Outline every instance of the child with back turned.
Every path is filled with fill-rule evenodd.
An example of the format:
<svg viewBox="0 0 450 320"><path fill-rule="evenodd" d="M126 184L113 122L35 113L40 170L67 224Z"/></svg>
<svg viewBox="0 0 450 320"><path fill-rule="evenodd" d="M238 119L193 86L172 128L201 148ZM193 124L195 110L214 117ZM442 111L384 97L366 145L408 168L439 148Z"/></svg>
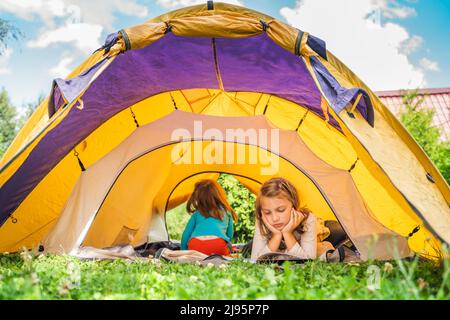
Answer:
<svg viewBox="0 0 450 320"><path fill-rule="evenodd" d="M195 250L208 255L217 254L228 256L230 255L231 241L234 232L233 221L237 221L237 216L227 201L225 192L219 184L213 180L203 180L196 183L194 191L189 199L187 203L187 209L191 216L184 230L181 241L181 250Z"/></svg>

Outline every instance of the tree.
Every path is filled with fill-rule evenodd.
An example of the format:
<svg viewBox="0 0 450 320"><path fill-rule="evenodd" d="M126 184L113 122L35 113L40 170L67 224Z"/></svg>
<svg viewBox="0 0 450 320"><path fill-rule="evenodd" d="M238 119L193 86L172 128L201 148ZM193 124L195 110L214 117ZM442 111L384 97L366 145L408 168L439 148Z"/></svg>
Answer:
<svg viewBox="0 0 450 320"><path fill-rule="evenodd" d="M0 157L2 157L7 148L13 139L16 133L16 109L12 106L7 92L4 88L0 93Z"/></svg>
<svg viewBox="0 0 450 320"><path fill-rule="evenodd" d="M24 109L23 114L18 117L16 126L18 131L23 127L26 122L31 116L37 108L42 102L45 98L45 94L41 93L38 98L36 102L32 102L25 104L22 108Z"/></svg>
<svg viewBox="0 0 450 320"><path fill-rule="evenodd" d="M2 157L7 148L13 139L16 133L16 110L11 104L8 94L4 88L0 93L0 157ZM0 18L0 56L6 50L8 42L11 40L19 40L23 35L21 31L7 21Z"/></svg>
<svg viewBox="0 0 450 320"><path fill-rule="evenodd" d="M422 107L424 97L419 96L416 89L416 91L405 92L403 95L403 102L405 109L400 115L401 121L417 142L424 150L440 171L448 183L450 182L450 142L448 141L440 142L440 129L432 125L432 120L436 111Z"/></svg>
<svg viewBox="0 0 450 320"><path fill-rule="evenodd" d="M231 206L238 216L238 222L235 224L233 242L245 243L252 239L254 234L255 216L254 212L256 196L243 185L234 177L228 174L221 174L217 182L223 187L227 195L227 198Z"/></svg>
<svg viewBox="0 0 450 320"><path fill-rule="evenodd" d="M0 55L2 54L7 47L9 40L19 40L22 36L23 38L23 33L17 28L11 24L6 20L0 18Z"/></svg>

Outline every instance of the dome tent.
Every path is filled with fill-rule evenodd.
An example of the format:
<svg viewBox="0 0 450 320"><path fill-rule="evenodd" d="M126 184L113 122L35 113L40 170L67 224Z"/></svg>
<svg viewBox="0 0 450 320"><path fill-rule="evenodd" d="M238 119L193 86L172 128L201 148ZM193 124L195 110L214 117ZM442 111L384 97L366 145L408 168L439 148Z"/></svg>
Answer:
<svg viewBox="0 0 450 320"><path fill-rule="evenodd" d="M127 242L135 245L168 237L163 219L165 212L185 201L195 182L204 177L216 178L221 171L233 174L251 190L256 191L260 183L271 176L259 176L260 164L228 165L224 164L180 165L168 157L170 145L181 144L186 147L194 141L171 141L166 133L180 126L189 128L196 119L224 130L230 127L280 128L280 168L276 175L282 175L294 182L304 203L320 216L339 220L365 257L384 259L392 257L392 246L402 256L409 256L409 249L427 256L440 256L440 244L450 242L449 187L423 151L375 95L343 64L327 50L324 41L260 13L240 7L210 1L206 4L180 9L108 36L105 44L66 78L53 81L51 94L38 108L10 146L0 163L0 251L14 251L44 243L46 250L68 252L79 245L106 246ZM244 144L247 151L259 145ZM377 240L369 246L368 238Z"/></svg>

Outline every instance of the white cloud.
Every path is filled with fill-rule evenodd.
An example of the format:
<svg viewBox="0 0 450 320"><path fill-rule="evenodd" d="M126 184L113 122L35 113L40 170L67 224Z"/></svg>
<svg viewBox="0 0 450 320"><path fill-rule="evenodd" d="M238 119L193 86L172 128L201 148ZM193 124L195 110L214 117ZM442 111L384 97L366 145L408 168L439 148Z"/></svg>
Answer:
<svg viewBox="0 0 450 320"><path fill-rule="evenodd" d="M27 46L31 48L44 48L56 43L66 43L73 44L78 49L84 53L88 54L101 46L101 35L103 30L103 26L84 23L75 23L73 24L67 24L61 27L51 30L45 31L36 39L28 42Z"/></svg>
<svg viewBox="0 0 450 320"><path fill-rule="evenodd" d="M387 1L360 0L356 1L352 0L325 0L321 1L313 0L298 1L295 8L284 7L280 11L281 15L286 18L288 23L300 29L308 32L326 41L328 49L340 59L374 90L385 90L407 88L414 88L425 85L425 75L423 69L416 67L410 61L407 55L419 47L422 42L418 37L411 36L405 28L392 22L381 23L381 19L374 18L374 12L384 16L393 15L400 17L406 17L405 11L411 14L411 10L407 10L399 6L390 11Z"/></svg>
<svg viewBox="0 0 450 320"><path fill-rule="evenodd" d="M171 8L184 7L199 4L206 4L206 0L157 0L157 4L158 4L166 8ZM243 6L243 1L237 0L223 0L219 1L222 2L236 5Z"/></svg>
<svg viewBox="0 0 450 320"><path fill-rule="evenodd" d="M51 44L60 43L65 43L72 44L84 53L89 53L100 46L103 39L100 40L103 29L112 33L116 13L145 18L148 14L147 7L138 3L137 0L19 0L0 0L0 11L8 12L27 20L34 20L38 19L44 23L41 33L37 38L28 42L28 46L34 48L44 48Z"/></svg>
<svg viewBox="0 0 450 320"><path fill-rule="evenodd" d="M424 70L436 72L440 71L440 69L438 63L434 61L430 60L426 58L422 58L419 63L420 63L420 65Z"/></svg>
<svg viewBox="0 0 450 320"><path fill-rule="evenodd" d="M400 44L400 52L408 56L414 52L422 46L423 42L424 42L422 37L415 35L412 36L401 43Z"/></svg>
<svg viewBox="0 0 450 320"><path fill-rule="evenodd" d="M114 13L119 12L126 15L144 17L148 16L148 8L140 4L135 0L18 0L1 0L0 5L0 11L9 12L23 19L30 20L38 18L48 25L53 25L56 18L77 19L87 23L93 23L102 25L107 29L111 27L114 20Z"/></svg>
<svg viewBox="0 0 450 320"><path fill-rule="evenodd" d="M414 8L409 7L400 5L394 0L372 0L372 4L374 8L381 11L383 16L390 19L395 18L404 19L417 14Z"/></svg>
<svg viewBox="0 0 450 320"><path fill-rule="evenodd" d="M10 74L11 72L8 65L9 63L10 58L13 52L13 49L9 48L6 48L2 54L0 54L0 75Z"/></svg>
<svg viewBox="0 0 450 320"><path fill-rule="evenodd" d="M21 1L13 0L2 0L0 3L0 11L8 12L13 14L20 18L27 20L31 20L39 17L44 23L48 24L52 24L55 17L62 17L66 14L64 8L64 4L63 0L19 0Z"/></svg>
<svg viewBox="0 0 450 320"><path fill-rule="evenodd" d="M119 13L130 16L134 16L142 18L147 18L149 15L149 9L144 5L139 4L137 0L64 0L66 3L74 8L78 7L78 9L81 21L88 23L101 25L109 32L114 31L113 26L115 19L115 13Z"/></svg>
<svg viewBox="0 0 450 320"><path fill-rule="evenodd" d="M49 74L56 78L64 78L71 72L71 68L68 67L73 63L74 59L74 58L66 54L62 56L62 57L58 64L49 70Z"/></svg>

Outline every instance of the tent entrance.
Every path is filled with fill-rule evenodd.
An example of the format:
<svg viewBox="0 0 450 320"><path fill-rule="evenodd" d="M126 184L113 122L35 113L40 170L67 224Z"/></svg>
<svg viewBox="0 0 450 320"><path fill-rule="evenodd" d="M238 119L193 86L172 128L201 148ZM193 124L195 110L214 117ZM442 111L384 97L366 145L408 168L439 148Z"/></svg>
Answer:
<svg viewBox="0 0 450 320"><path fill-rule="evenodd" d="M149 151L131 162L121 171L108 192L96 214L82 244L99 248L111 246L121 240L123 244L139 245L146 242L168 240L165 216L166 212L185 202L193 191L194 184L198 181L206 178L217 179L220 173L226 173L236 176L251 191L255 193L261 183L276 175L289 177L299 190L302 205L306 205L323 218L336 220L334 213L329 201L323 191L313 179L299 168L286 159L278 157L279 167L275 175L264 175L262 163L251 164L247 163L237 164L178 164L171 159L175 144L169 144L155 150ZM259 147L251 145L242 145L247 154L258 152ZM215 141L201 141L202 149L206 149ZM224 142L224 146L236 148L238 144L234 143ZM192 141L187 144L193 144L199 141Z"/></svg>
<svg viewBox="0 0 450 320"><path fill-rule="evenodd" d="M392 256L393 240L397 241L400 255L409 255L406 240L385 227L375 219L356 188L350 172L331 166L316 156L307 146L295 131L277 129L264 116L248 117L214 117L176 110L164 117L147 125L138 128L114 150L83 172L53 232L48 236L50 251L53 245L61 246L62 241L67 250L72 250L81 245L102 248L123 242L136 246L149 242L167 240L168 236L165 224L164 213L187 200L192 191L192 184L178 184L182 181L196 181L187 178L202 172L227 172L231 174L249 177L254 180L263 182L274 176L286 177L297 187L301 201L300 206L307 206L319 217L325 220L338 220L363 257L381 259ZM219 135L231 130L277 130L278 135L271 135L266 144L256 143L247 137L228 140ZM180 138L179 133L173 133L181 128L191 134L190 138ZM206 133L197 135L196 125L199 121ZM374 238L380 239L375 247L373 243ZM70 228L71 234L62 233Z"/></svg>
<svg viewBox="0 0 450 320"><path fill-rule="evenodd" d="M201 173L196 173L191 176L186 178L178 183L172 191L166 203L166 208L169 208L169 203L174 200L172 196L178 188L185 188L186 184L190 186L192 191L194 187L194 181L189 181L194 179L196 182L203 179L212 179L219 182L222 181L227 185L224 188L228 198L230 201L230 190L227 189L231 182L234 188L239 187L247 190L249 194L257 195L257 191L262 183L252 178L246 176L229 174L229 172L203 172ZM176 207L169 210L165 209L164 216L166 230L169 240L180 240L186 224L190 217L186 210L186 206L187 200ZM254 222L254 214L253 211L250 215L250 220ZM240 203L233 202L229 203L234 207ZM242 216L239 216L239 220L241 220ZM249 234L250 237L253 234Z"/></svg>

